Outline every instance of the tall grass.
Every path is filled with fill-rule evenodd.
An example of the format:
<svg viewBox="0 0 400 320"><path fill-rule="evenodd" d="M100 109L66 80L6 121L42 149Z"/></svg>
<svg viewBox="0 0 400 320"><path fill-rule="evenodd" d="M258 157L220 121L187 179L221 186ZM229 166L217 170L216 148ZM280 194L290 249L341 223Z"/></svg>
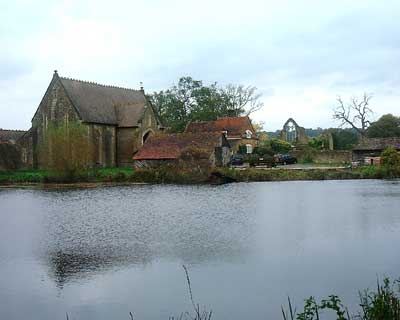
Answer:
<svg viewBox="0 0 400 320"><path fill-rule="evenodd" d="M312 296L306 299L302 310L298 313L293 307L290 298L288 298L288 305L286 310L283 306L281 308L283 320L319 320L323 314L327 311L333 312L337 320L349 320L353 319L364 320L400 320L400 284L399 280L391 281L386 277L381 285L378 279L376 291L366 290L359 292L360 304L361 309L354 315L350 315L347 308L343 304L340 298L335 295L330 295L327 299L323 299L318 303L316 299Z"/></svg>
<svg viewBox="0 0 400 320"><path fill-rule="evenodd" d="M176 317L170 317L169 320L176 320L174 319L181 320L185 319L196 320L210 320L212 315L212 310L208 311L206 308L200 309L200 304L195 302L193 295L189 273L187 267L184 265L181 266L183 267L186 277L186 279L188 288L189 298L191 302L193 308L193 312L192 314L188 312L184 313L182 313L179 317L175 318Z"/></svg>

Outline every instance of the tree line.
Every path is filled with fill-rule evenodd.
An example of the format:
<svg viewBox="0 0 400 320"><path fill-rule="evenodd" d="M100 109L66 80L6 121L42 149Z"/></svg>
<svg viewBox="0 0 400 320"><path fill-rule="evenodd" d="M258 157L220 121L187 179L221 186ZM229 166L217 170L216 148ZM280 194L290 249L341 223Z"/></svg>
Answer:
<svg viewBox="0 0 400 320"><path fill-rule="evenodd" d="M208 121L215 120L220 117L235 117L248 115L262 108L263 104L260 99L261 95L254 86L249 86L230 84L222 87L215 82L210 85L205 85L201 80L195 80L190 76L180 78L177 84L166 90L159 91L149 95L148 97L169 132L183 132L187 124L193 121Z"/></svg>

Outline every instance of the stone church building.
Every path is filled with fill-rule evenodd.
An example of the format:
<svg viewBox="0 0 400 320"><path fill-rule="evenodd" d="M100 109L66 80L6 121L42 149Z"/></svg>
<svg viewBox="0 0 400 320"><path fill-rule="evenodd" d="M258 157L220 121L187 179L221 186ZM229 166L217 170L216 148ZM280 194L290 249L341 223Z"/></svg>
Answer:
<svg viewBox="0 0 400 320"><path fill-rule="evenodd" d="M101 167L128 166L132 164L132 157L138 151L149 136L164 129L152 105L146 98L143 88L139 90L128 89L61 77L55 71L52 79L33 117L31 129L19 140L22 147L22 158L28 168L46 168L46 164L42 159L46 158L41 156L43 142L46 131L49 126L55 127L72 123L80 123L87 128L87 138L94 149L92 165Z"/></svg>

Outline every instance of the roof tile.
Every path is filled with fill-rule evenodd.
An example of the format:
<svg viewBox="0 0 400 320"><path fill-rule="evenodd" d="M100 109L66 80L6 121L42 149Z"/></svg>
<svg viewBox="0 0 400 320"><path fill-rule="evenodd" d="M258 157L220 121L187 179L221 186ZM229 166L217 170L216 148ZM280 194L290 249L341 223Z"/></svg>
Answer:
<svg viewBox="0 0 400 320"><path fill-rule="evenodd" d="M152 136L146 141L142 148L133 158L135 160L147 160L170 159L175 159L179 158L183 150L188 147L195 147L208 150L211 152L216 147L221 145L222 133L209 133L195 134L179 133L177 134L160 134Z"/></svg>
<svg viewBox="0 0 400 320"><path fill-rule="evenodd" d="M111 86L102 85L95 83L60 77L60 80L73 104L78 110L83 121L88 122L116 125L123 127L137 126L140 119L143 114L147 102L145 96L142 91Z"/></svg>
<svg viewBox="0 0 400 320"><path fill-rule="evenodd" d="M248 116L242 117L230 117L220 118L216 120L212 121L197 122L193 122L188 125L185 131L187 133L218 132L227 131L228 138L235 137L240 137L245 134L246 130L250 130L254 135L256 134L254 129Z"/></svg>

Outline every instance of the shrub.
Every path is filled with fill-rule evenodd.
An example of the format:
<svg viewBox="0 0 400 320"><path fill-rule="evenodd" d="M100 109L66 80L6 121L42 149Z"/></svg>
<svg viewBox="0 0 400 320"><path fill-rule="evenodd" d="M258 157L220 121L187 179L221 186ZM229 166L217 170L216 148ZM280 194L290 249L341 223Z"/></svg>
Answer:
<svg viewBox="0 0 400 320"><path fill-rule="evenodd" d="M94 148L87 136L87 127L79 122L73 123L63 124L59 126L49 126L46 130L40 152L40 162L48 168L50 173L47 179L50 181L58 181L56 182L84 180L88 178L89 170L93 161L94 153Z"/></svg>
<svg viewBox="0 0 400 320"><path fill-rule="evenodd" d="M246 153L247 155L247 149L246 145L239 145L238 149L238 153L241 154L245 155Z"/></svg>
<svg viewBox="0 0 400 320"><path fill-rule="evenodd" d="M396 149L392 147L388 147L382 152L381 157L381 165L385 176L391 178L400 177L400 154Z"/></svg>
<svg viewBox="0 0 400 320"><path fill-rule="evenodd" d="M365 290L359 293L361 310L356 316L351 316L339 297L335 295L331 295L326 299L322 299L320 303L312 296L306 299L302 311L298 313L292 306L290 298L288 298L288 306L289 310L285 310L282 306L282 315L284 320L316 320L321 319L322 313L327 310L335 313L335 318L338 320L360 319L365 320L400 320L400 289L398 280L391 282L388 278L384 278L382 286L378 280L377 287L377 291L373 291Z"/></svg>
<svg viewBox="0 0 400 320"><path fill-rule="evenodd" d="M270 155L270 156L274 155L274 152L271 147L270 144L265 144L258 146L254 148L253 153L255 153L261 156Z"/></svg>
<svg viewBox="0 0 400 320"><path fill-rule="evenodd" d="M259 155L257 154L248 154L246 158L245 156L245 162L247 162L251 165L249 166L253 166L257 165L259 159Z"/></svg>
<svg viewBox="0 0 400 320"><path fill-rule="evenodd" d="M276 153L288 153L292 148L291 144L285 141L277 139L271 139L270 141L270 145L273 152Z"/></svg>

